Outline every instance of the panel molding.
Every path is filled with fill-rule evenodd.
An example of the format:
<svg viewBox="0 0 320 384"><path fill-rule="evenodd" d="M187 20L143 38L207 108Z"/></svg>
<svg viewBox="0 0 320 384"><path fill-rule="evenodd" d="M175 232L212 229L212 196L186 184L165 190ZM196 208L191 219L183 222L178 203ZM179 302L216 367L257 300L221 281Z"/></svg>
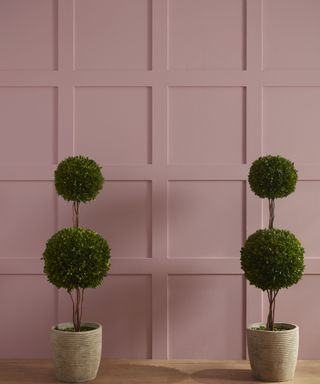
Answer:
<svg viewBox="0 0 320 384"><path fill-rule="evenodd" d="M246 182L251 162L263 153L262 117L263 113L263 87L320 87L320 70L263 70L262 0L241 0L245 14L244 37L244 49L246 53L244 69L190 70L170 69L168 59L170 26L168 24L169 0L152 0L151 46L152 65L150 70L75 70L75 0L58 0L58 68L54 70L12 70L0 71L0 87L58 87L58 150L57 161L75 154L75 87L152 87L150 108L152 112L151 164L114 164L102 163L104 177L107 181L147 181L151 183L151 218L152 258L113 258L110 275L115 276L151 275L151 299L152 343L150 357L161 359L169 357L168 324L170 315L168 309L168 275L190 276L195 275L242 275L239 259L230 257L198 258L167 258L168 238L168 183L172 181L242 181L245 186L243 207L245 212L243 219L246 237L262 226L262 202L254 196ZM244 164L227 162L204 164L169 164L168 153L168 91L170 87L242 87L245 93L244 116ZM7 181L28 183L53 181L55 165L0 165L0 182ZM24 275L37 276L43 274L41 255L33 258L16 258L7 256L0 258L0 275ZM243 321L249 323L263 320L263 294L246 282L243 302L245 317ZM299 172L299 181L320 181L320 162L300 162L295 164ZM320 275L320 257L307 257L305 275ZM56 207L55 229L64 225L66 212L64 203L59 198ZM54 302L54 313L57 321L60 299L56 290ZM243 338L242 358L245 357L245 332Z"/></svg>

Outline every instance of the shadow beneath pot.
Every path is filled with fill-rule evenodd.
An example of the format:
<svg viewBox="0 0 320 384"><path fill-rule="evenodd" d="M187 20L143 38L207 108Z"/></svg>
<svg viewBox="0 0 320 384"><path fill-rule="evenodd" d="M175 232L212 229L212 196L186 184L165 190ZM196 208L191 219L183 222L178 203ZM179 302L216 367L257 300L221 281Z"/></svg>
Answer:
<svg viewBox="0 0 320 384"><path fill-rule="evenodd" d="M157 365L153 361L148 364L142 364L118 362L118 363L103 361L100 367L97 377L92 383L97 384L173 384L181 383L220 384L234 384L237 382L242 384L259 383L253 377L250 369L205 369L197 371L193 373L188 373L173 367ZM22 360L6 361L4 360L0 362L0 383L15 384L53 384L58 382L54 376L53 364L47 360Z"/></svg>
<svg viewBox="0 0 320 384"><path fill-rule="evenodd" d="M242 384L253 383L259 383L253 376L250 369L206 369L208 370L203 370L195 372L191 376L194 381L200 383L207 384L211 384L215 383L224 384L239 382Z"/></svg>
<svg viewBox="0 0 320 384"><path fill-rule="evenodd" d="M127 363L129 364L120 364L112 365L104 364L101 366L94 384L104 384L108 383L117 384L127 383L126 384L134 383L145 384L158 383L173 384L178 383L190 377L190 375L182 372L174 368L152 365L134 364Z"/></svg>

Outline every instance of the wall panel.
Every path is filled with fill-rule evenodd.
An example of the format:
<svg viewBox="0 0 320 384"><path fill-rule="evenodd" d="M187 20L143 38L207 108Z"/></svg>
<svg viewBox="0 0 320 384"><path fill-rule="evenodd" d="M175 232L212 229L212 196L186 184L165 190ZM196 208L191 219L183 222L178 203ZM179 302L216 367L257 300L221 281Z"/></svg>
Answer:
<svg viewBox="0 0 320 384"><path fill-rule="evenodd" d="M263 42L264 52L263 56L265 69L278 69L282 70L295 69L304 70L320 68L320 53L318 49L318 37L320 33L320 26L318 20L318 15L320 11L320 3L316 0L263 0Z"/></svg>
<svg viewBox="0 0 320 384"><path fill-rule="evenodd" d="M75 7L75 66L77 70L146 70L151 69L151 50L152 44L151 25L151 0L76 0Z"/></svg>
<svg viewBox="0 0 320 384"><path fill-rule="evenodd" d="M47 239L59 228L71 225L71 206L54 195L53 173L57 163L65 157L80 153L97 158L106 180L105 188L96 201L82 206L80 222L102 233L110 242L113 257L110 275L96 291L87 290L84 318L101 322L104 327L104 355L114 357L160 358L177 357L204 358L245 358L244 324L265 319L265 298L259 291L244 282L240 267L239 251L244 239L258 228L266 225L266 206L252 194L246 181L250 163L263 153L281 154L295 161L300 180L295 194L277 202L276 223L295 232L306 248L306 275L301 284L279 295L278 318L301 323L301 358L320 358L316 344L318 312L314 304L320 279L320 263L318 245L320 163L318 145L320 70L318 0L63 0L0 0L0 195L2 204L0 230L0 302L4 310L0 318L0 357L47 357L49 352L47 334L51 324L71 318L69 298L49 285L43 277L41 256Z"/></svg>
<svg viewBox="0 0 320 384"><path fill-rule="evenodd" d="M151 87L78 87L75 90L75 152L87 155L93 157L102 163L109 164L147 164L151 162L151 139L152 135L151 118Z"/></svg>
<svg viewBox="0 0 320 384"><path fill-rule="evenodd" d="M169 134L168 141L169 164L180 164L243 163L245 154L245 93L243 87L170 87L168 96Z"/></svg>
<svg viewBox="0 0 320 384"><path fill-rule="evenodd" d="M112 252L112 257L127 258L148 258L152 256L151 202L152 196L151 185L151 181L108 181L107 179L104 189L94 202L83 207L81 214L82 225L92 228L100 233L108 239Z"/></svg>
<svg viewBox="0 0 320 384"><path fill-rule="evenodd" d="M319 258L320 254L319 243L320 209L320 184L319 180L313 181L304 181L298 181L295 193L284 199L279 199L276 203L276 211L275 226L278 227L288 229L296 234L303 245L305 249L305 258ZM264 226L268 225L269 212L265 201L263 215Z"/></svg>
<svg viewBox="0 0 320 384"><path fill-rule="evenodd" d="M192 0L168 0L169 9L168 13L169 21L169 69L190 70L236 69L240 70L245 67L245 3L241 0L200 0L196 1Z"/></svg>
<svg viewBox="0 0 320 384"><path fill-rule="evenodd" d="M56 163L57 159L57 122L58 116L57 93L57 87L14 87L0 87L0 122L2 135L0 142L0 160L2 165L50 165Z"/></svg>
<svg viewBox="0 0 320 384"><path fill-rule="evenodd" d="M320 99L320 87L316 86L302 87L293 86L287 87L276 86L278 87L265 87L263 91L263 142L264 152L275 154L280 153L296 162L303 162L316 163L320 161L319 149L317 143L318 132L320 121L320 111L319 107Z"/></svg>
<svg viewBox="0 0 320 384"><path fill-rule="evenodd" d="M196 358L213 359L241 359L243 355L243 328L244 324L243 289L243 280L242 276L222 275L170 275L168 281L169 303L169 358ZM228 316L232 311L235 316Z"/></svg>
<svg viewBox="0 0 320 384"><path fill-rule="evenodd" d="M2 225L0 233L1 251L0 258L19 259L40 259L44 245L53 232L56 226L56 197L53 182L41 181L32 181L28 182L22 181L0 181L0 198L3 203L1 211L1 216L5 225Z"/></svg>
<svg viewBox="0 0 320 384"><path fill-rule="evenodd" d="M319 336L318 319L320 314L319 311L319 306L313 304L318 297L319 275L308 274L296 285L279 293L277 308L277 315L280 320L284 322L288 321L299 326L300 337L299 346L299 355L305 359L315 359L318 355L318 342L320 335ZM264 316L267 316L267 312L268 304L265 296L264 298Z"/></svg>
<svg viewBox="0 0 320 384"><path fill-rule="evenodd" d="M49 330L56 321L56 313L57 309L56 302L55 288L49 285L44 276L34 275L31 274L27 275L2 275L0 280L1 320L1 334L2 346L0 352L0 358L37 358L38 356L49 358L51 354L49 344Z"/></svg>
<svg viewBox="0 0 320 384"><path fill-rule="evenodd" d="M0 49L1 55L0 66L0 70L57 70L57 66L58 18L58 0L30 0L26 1L14 0L1 0L0 7Z"/></svg>
<svg viewBox="0 0 320 384"><path fill-rule="evenodd" d="M243 182L239 181L170 181L168 187L168 257L173 258L190 258L194 259L203 258L220 258L239 257L239 249L243 243L244 233L244 211L243 204L245 199ZM225 220L225 217L232 217L232 221Z"/></svg>
<svg viewBox="0 0 320 384"><path fill-rule="evenodd" d="M103 324L103 353L105 357L124 358L151 358L151 303L151 275L131 275L113 275L108 277L102 285L95 290L87 290L84 306L84 321L98 321ZM59 297L59 321L70 321L70 304L71 300L65 292L60 292Z"/></svg>

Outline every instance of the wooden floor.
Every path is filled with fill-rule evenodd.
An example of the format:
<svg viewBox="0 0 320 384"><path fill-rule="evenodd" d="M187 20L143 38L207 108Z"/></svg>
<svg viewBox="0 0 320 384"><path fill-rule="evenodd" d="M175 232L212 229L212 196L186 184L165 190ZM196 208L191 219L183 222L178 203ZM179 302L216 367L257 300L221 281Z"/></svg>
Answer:
<svg viewBox="0 0 320 384"><path fill-rule="evenodd" d="M186 384L209 384L262 383L257 381L252 377L249 365L247 361L172 360L103 360L97 378L91 384L173 384L177 383ZM45 360L0 360L0 384L13 384L36 383L47 384L56 383L53 372L51 361ZM292 383L299 384L320 384L320 360L311 360L307 361L299 361L297 367L295 379Z"/></svg>

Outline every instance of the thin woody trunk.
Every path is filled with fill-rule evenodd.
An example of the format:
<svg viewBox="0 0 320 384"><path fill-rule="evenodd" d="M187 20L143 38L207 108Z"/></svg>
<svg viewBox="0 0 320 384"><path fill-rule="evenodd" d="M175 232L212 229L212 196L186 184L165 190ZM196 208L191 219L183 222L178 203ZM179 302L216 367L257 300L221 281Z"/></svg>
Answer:
<svg viewBox="0 0 320 384"><path fill-rule="evenodd" d="M74 201L72 207L72 213L73 227L79 227L79 212L80 202L78 201Z"/></svg>
<svg viewBox="0 0 320 384"><path fill-rule="evenodd" d="M68 293L71 299L72 303L72 315L74 328L76 332L80 332L82 315L83 300L84 294L84 289L77 288L73 290L68 290Z"/></svg>
<svg viewBox="0 0 320 384"><path fill-rule="evenodd" d="M273 199L268 199L269 205L269 229L273 229L273 227L275 216L275 200Z"/></svg>
<svg viewBox="0 0 320 384"><path fill-rule="evenodd" d="M266 326L266 329L272 331L274 330L274 325L275 307L275 300L279 290L267 290L268 297L269 303L269 309Z"/></svg>
<svg viewBox="0 0 320 384"><path fill-rule="evenodd" d="M73 315L73 322L74 328L76 332L80 332L82 315L82 310L84 293L84 289L78 287L73 290L68 290L68 293L72 301ZM79 212L80 202L78 201L74 201L72 205L72 215L73 227L77 228L78 226L79 228Z"/></svg>
<svg viewBox="0 0 320 384"><path fill-rule="evenodd" d="M266 326L266 329L272 331L274 330L275 304L275 300L278 293L278 290L274 290L270 289L271 290L267 290L269 305L269 309ZM275 216L275 199L268 199L269 207L269 229L273 229L274 222Z"/></svg>

